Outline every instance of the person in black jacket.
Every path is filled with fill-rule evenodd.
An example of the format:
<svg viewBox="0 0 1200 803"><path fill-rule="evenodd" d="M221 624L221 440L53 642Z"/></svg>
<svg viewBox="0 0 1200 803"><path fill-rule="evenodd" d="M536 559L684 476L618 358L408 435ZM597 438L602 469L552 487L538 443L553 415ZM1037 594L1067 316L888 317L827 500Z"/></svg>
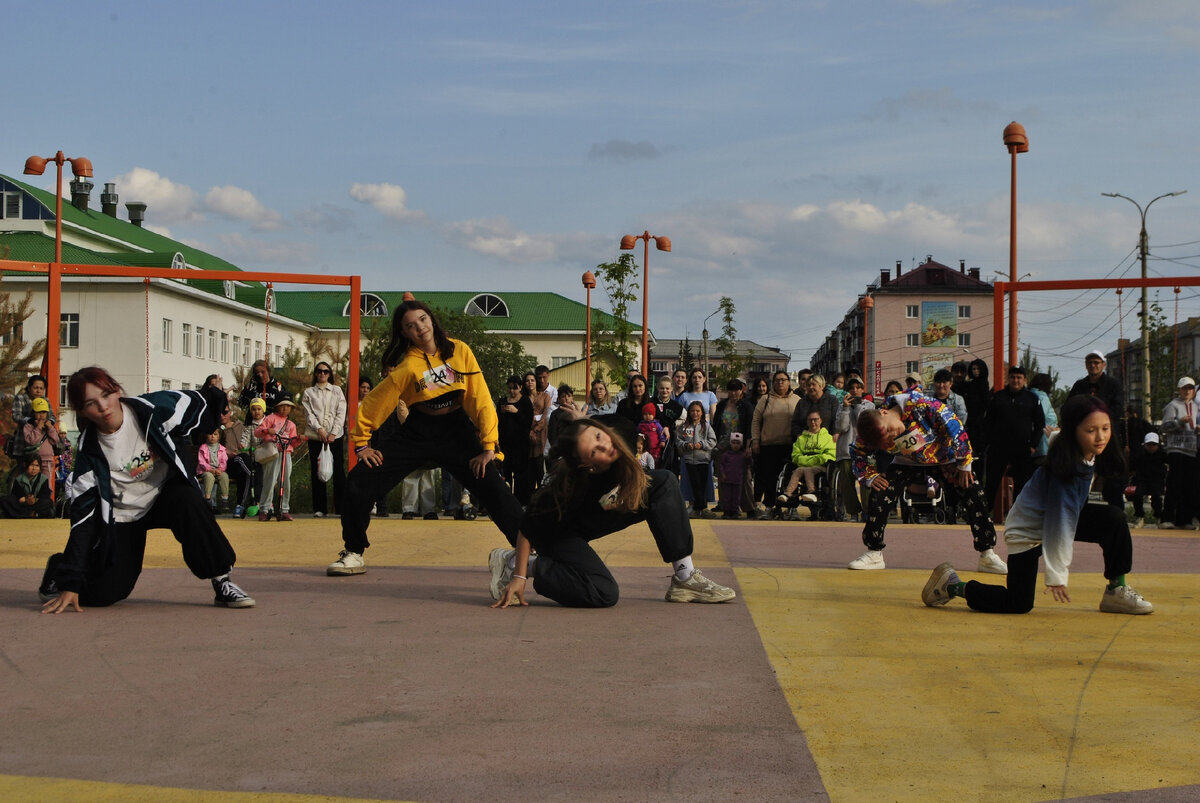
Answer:
<svg viewBox="0 0 1200 803"><path fill-rule="evenodd" d="M1119 380L1106 374L1106 359L1102 351L1096 350L1089 353L1085 358L1085 367L1087 375L1074 383L1068 394L1068 398L1080 395L1094 396L1102 400L1112 413L1113 446L1124 451L1128 442L1124 417L1119 416L1119 411L1126 409L1122 385ZM1105 478L1102 490L1103 499L1115 507L1124 510L1125 502L1123 492L1126 482L1126 475Z"/></svg>
<svg viewBox="0 0 1200 803"><path fill-rule="evenodd" d="M1021 366L1011 366L1008 371L1006 386L995 394L988 409L989 440L990 444L985 492L985 497L989 503L993 500L1006 468L1013 481L1013 494L1014 500L1034 472L1033 456L1045 426L1045 417L1038 397L1026 388L1026 372Z"/></svg>
<svg viewBox="0 0 1200 803"><path fill-rule="evenodd" d="M672 565L674 575L666 595L667 602L721 603L733 599L737 593L706 578L692 563L693 536L676 477L667 470L644 471L630 445L636 431L616 415L580 419L566 426L550 453L553 465L547 482L534 496L524 515L515 550L495 549L489 557L493 608L527 604L524 598L527 581L532 578L537 593L568 607L610 607L618 603L619 587L609 570L589 542L646 520L664 561Z"/></svg>
<svg viewBox="0 0 1200 803"><path fill-rule="evenodd" d="M244 424L250 425L249 403L254 398L263 398L268 411L274 410L279 399L286 391L283 385L271 375L268 363L261 359L255 361L251 367L250 375L246 380L239 397L238 404L245 412Z"/></svg>
<svg viewBox="0 0 1200 803"><path fill-rule="evenodd" d="M975 359L967 367L967 377L964 382L952 386L953 391L963 398L967 412L966 428L974 454L980 458L984 458L989 444L987 437L988 430L987 415L993 393L990 383L988 365L983 359Z"/></svg>

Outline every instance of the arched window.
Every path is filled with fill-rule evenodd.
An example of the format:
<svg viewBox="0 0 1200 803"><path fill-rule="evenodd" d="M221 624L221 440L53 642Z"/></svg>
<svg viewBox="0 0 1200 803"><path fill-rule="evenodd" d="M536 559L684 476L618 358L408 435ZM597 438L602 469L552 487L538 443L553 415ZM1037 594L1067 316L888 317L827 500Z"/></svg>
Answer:
<svg viewBox="0 0 1200 803"><path fill-rule="evenodd" d="M186 269L186 261L184 257L180 252L176 252L173 256L171 262L170 269L175 270L182 270Z"/></svg>
<svg viewBox="0 0 1200 803"><path fill-rule="evenodd" d="M225 298L235 299L235 283L230 280L225 280L223 283L223 290Z"/></svg>
<svg viewBox="0 0 1200 803"><path fill-rule="evenodd" d="M386 303L377 295L369 293L360 293L360 314L365 317L387 317L389 314ZM350 302L348 298L343 308L342 317L349 317L350 311Z"/></svg>
<svg viewBox="0 0 1200 803"><path fill-rule="evenodd" d="M484 317L509 317L509 311L505 302L496 295L488 294L478 294L467 303L464 312L468 315Z"/></svg>

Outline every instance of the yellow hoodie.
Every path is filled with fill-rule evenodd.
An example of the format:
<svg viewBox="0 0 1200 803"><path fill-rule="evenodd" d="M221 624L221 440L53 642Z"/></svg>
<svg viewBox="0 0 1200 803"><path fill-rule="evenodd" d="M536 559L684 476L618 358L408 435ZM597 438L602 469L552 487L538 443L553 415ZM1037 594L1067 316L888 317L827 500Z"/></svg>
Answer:
<svg viewBox="0 0 1200 803"><path fill-rule="evenodd" d="M440 397L457 391L461 393L462 406L475 425L484 450L496 451L498 443L498 417L478 363L470 347L460 340L449 338L455 349L449 361L443 361L439 354L428 355L419 347L410 347L396 367L362 400L350 438L356 447L367 445L373 432L377 430L401 401L410 406L416 403L436 401Z"/></svg>

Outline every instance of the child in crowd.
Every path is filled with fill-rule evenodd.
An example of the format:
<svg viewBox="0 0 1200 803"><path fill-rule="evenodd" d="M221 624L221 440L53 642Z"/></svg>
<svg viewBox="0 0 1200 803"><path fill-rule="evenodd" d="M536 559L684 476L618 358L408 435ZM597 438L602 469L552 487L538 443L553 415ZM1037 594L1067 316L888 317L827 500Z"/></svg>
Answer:
<svg viewBox="0 0 1200 803"><path fill-rule="evenodd" d="M745 480L749 475L752 461L750 453L745 449L744 437L741 432L733 431L729 436L729 447L721 452L717 465L717 472L719 480L719 505L724 519L739 519L739 507Z"/></svg>
<svg viewBox="0 0 1200 803"><path fill-rule="evenodd" d="M41 472L41 459L35 452L21 458L22 470L15 474L8 494L0 497L0 510L6 518L53 518L53 509L48 478Z"/></svg>
<svg viewBox="0 0 1200 803"><path fill-rule="evenodd" d="M886 397L880 410L865 410L857 419L858 436L852 449L853 471L860 484L872 488L862 539L868 550L847 567L856 570L880 570L885 568L883 557L884 535L889 513L895 507L901 487L915 482L924 484L930 471L940 473L945 482L948 503L954 505L970 526L976 551L980 553L978 571L1007 574L1007 567L995 552L996 534L982 490L974 478L972 449L962 424L952 412L940 402L915 389ZM895 457L883 473L867 459L876 451L883 451Z"/></svg>
<svg viewBox="0 0 1200 803"><path fill-rule="evenodd" d="M55 476L55 455L63 449L65 441L50 418L50 407L47 400L41 397L32 399L31 406L34 416L23 424L23 435L26 451L37 454L41 461L41 473L47 478Z"/></svg>
<svg viewBox="0 0 1200 803"><path fill-rule="evenodd" d="M228 510L229 483L228 466L228 453L225 446L221 444L222 429L216 429L206 437L206 442L198 449L197 475L201 477L201 482L205 501L214 512L224 512ZM212 496L215 485L220 491L220 503L219 508Z"/></svg>
<svg viewBox="0 0 1200 803"><path fill-rule="evenodd" d="M646 440L645 436L640 433L637 435L636 448L636 457L639 464L647 471L651 471L655 469L655 461L653 456L645 450Z"/></svg>
<svg viewBox="0 0 1200 803"><path fill-rule="evenodd" d="M1105 503L1100 490L1106 478L1124 474L1125 466L1119 443L1110 449L1112 423L1107 407L1098 397L1078 396L1068 399L1061 411L1061 434L1050 445L1045 464L1038 468L1017 498L1006 519L1005 536L1011 565L1006 586L961 581L950 563L942 563L934 571L922 592L922 602L931 607L943 605L955 597L963 597L972 610L994 613L1027 613L1032 609L1036 591L1039 556L1045 559L1045 589L1057 602L1070 602L1068 576L1075 540L1096 543L1103 549L1104 577L1109 580L1098 607L1103 613L1150 614L1154 607L1125 583L1132 561L1132 538L1123 512Z"/></svg>
<svg viewBox="0 0 1200 803"><path fill-rule="evenodd" d="M656 464L660 461L667 437L666 431L662 424L657 420L658 412L658 406L652 402L648 402L641 407L641 420L637 426L638 433L645 438L647 452L655 459Z"/></svg>
<svg viewBox="0 0 1200 803"><path fill-rule="evenodd" d="M1133 475L1131 483L1134 487L1134 493L1129 497L1132 502L1136 519L1136 527L1141 528L1145 524L1144 498L1149 495L1153 512L1157 521L1161 522L1163 515L1162 499L1167 473L1166 455L1161 449L1160 438L1157 433L1151 432L1145 435L1143 441L1143 449L1132 458L1132 471Z"/></svg>
<svg viewBox="0 0 1200 803"><path fill-rule="evenodd" d="M707 503L712 500L712 467L710 454L716 443L715 431L707 419L704 404L699 400L690 402L687 408L687 417L684 423L677 427L678 446L680 450L684 477L689 491L692 504L692 515L702 518L712 518L714 514L707 509Z"/></svg>
<svg viewBox="0 0 1200 803"><path fill-rule="evenodd" d="M556 401L552 404L554 408L550 414L546 430L549 445L555 443L559 434L564 426L572 421L585 416L575 404L573 398L573 389L569 384L558 385Z"/></svg>
<svg viewBox="0 0 1200 803"><path fill-rule="evenodd" d="M811 504L818 502L815 492L817 475L825 472L827 465L836 459L836 446L830 433L823 427L820 413L814 409L806 416L806 430L800 433L793 446L791 461L795 467L783 492L776 500L782 504L786 503L798 489L801 479L805 482L806 491L801 498L803 502Z"/></svg>
<svg viewBox="0 0 1200 803"><path fill-rule="evenodd" d="M260 466L265 472L263 497L260 501L259 521L266 521L270 519L274 511L276 485L284 474L280 515L280 521L293 521L290 511L290 490L292 470L291 456L297 441L297 427L288 417L295 405L286 390L276 403L275 411L264 418L254 431L255 436L266 443L275 443L280 452L277 458ZM286 439L280 443L276 436Z"/></svg>

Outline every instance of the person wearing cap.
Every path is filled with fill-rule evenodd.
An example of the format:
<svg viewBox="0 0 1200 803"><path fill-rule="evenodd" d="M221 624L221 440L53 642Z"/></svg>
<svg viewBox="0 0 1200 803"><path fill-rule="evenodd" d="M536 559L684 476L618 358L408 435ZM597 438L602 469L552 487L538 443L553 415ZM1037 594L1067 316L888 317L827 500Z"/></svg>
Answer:
<svg viewBox="0 0 1200 803"><path fill-rule="evenodd" d="M1089 395L1097 397L1106 405L1112 416L1114 446L1124 451L1128 442L1124 419L1121 414L1125 407L1124 394L1120 381L1106 373L1106 359L1102 351L1094 350L1085 355L1086 376L1073 384L1068 394L1068 398L1079 395ZM1124 511L1124 497L1125 477L1113 476L1106 479L1102 491L1103 499Z"/></svg>
<svg viewBox="0 0 1200 803"><path fill-rule="evenodd" d="M1133 460L1131 482L1134 492L1128 496L1133 505L1137 528L1143 527L1145 522L1144 505L1144 498L1149 495L1153 514L1160 524L1163 520L1163 494L1167 471L1166 454L1161 450L1160 437L1157 433L1151 432L1144 436L1141 449L1136 452Z"/></svg>
<svg viewBox="0 0 1200 803"><path fill-rule="evenodd" d="M1035 469L1033 459L1046 424L1040 401L1027 387L1026 371L1020 365L1009 366L1005 387L996 392L988 409L989 447L985 485L985 497L990 504L995 498L1005 472L1013 479L1013 499L1018 496Z"/></svg>
<svg viewBox="0 0 1200 803"><path fill-rule="evenodd" d="M747 508L748 495L744 493L745 485L749 482L752 460L750 453L745 447L745 438L741 432L735 431L728 435L728 444L721 451L715 463L719 486L719 508L722 512L722 519L739 519L739 507L746 507L749 516L754 510L751 502Z"/></svg>
<svg viewBox="0 0 1200 803"><path fill-rule="evenodd" d="M103 367L91 366L72 373L66 389L71 408L75 410L81 427L73 469L65 482L72 500L70 534L63 552L50 556L39 592L45 614L111 605L128 597L140 576L148 529L167 528L181 545L184 562L196 577L211 580L216 607L251 608L256 602L229 578L237 556L203 498L197 478L188 471L177 448L178 436L186 437L194 429L214 431L229 402L220 388L182 391L163 390L123 399L121 386Z"/></svg>
<svg viewBox="0 0 1200 803"><path fill-rule="evenodd" d="M924 382L923 376L918 372L913 371L906 374L904 378L905 380L906 390L910 390L915 387L923 390Z"/></svg>
<svg viewBox="0 0 1200 803"><path fill-rule="evenodd" d="M1195 499L1198 491L1198 469L1196 419L1197 413L1195 380L1188 375L1180 379L1177 386L1178 397L1168 402L1163 411L1161 428L1162 432L1163 450L1167 455L1168 470L1163 512L1159 527L1165 529L1191 527L1197 508Z"/></svg>
<svg viewBox="0 0 1200 803"><path fill-rule="evenodd" d="M641 419L637 425L637 433L645 438L645 449L654 459L656 466L661 459L664 447L668 438L667 431L657 417L659 412L657 404L653 402L646 402L641 409Z"/></svg>
<svg viewBox="0 0 1200 803"><path fill-rule="evenodd" d="M42 474L49 480L53 480L55 468L55 456L65 448L65 441L49 418L50 414L50 407L46 398L36 397L31 400L32 418L24 423L22 433L27 453L36 453L41 461Z"/></svg>
<svg viewBox="0 0 1200 803"><path fill-rule="evenodd" d="M296 424L289 419L295 405L290 395L284 390L276 402L275 410L264 418L254 430L254 435L262 442L275 444L279 454L275 459L260 465L264 473L264 484L258 517L259 521L268 521L274 513L275 489L282 477L282 496L280 514L280 521L293 521L290 511L290 491L292 472L292 454L298 441Z"/></svg>

